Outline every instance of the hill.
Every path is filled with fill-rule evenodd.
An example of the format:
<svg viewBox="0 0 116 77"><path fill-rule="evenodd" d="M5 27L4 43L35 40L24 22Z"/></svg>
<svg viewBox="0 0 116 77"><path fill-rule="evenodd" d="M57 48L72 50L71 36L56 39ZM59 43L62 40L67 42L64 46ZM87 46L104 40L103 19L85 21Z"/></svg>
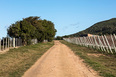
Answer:
<svg viewBox="0 0 116 77"><path fill-rule="evenodd" d="M86 36L88 34L94 34L98 35L102 35L106 34L104 35L112 34L116 34L116 18L112 18L112 19L104 21L99 22L93 25L85 30L79 32L74 34L68 35L71 36Z"/></svg>

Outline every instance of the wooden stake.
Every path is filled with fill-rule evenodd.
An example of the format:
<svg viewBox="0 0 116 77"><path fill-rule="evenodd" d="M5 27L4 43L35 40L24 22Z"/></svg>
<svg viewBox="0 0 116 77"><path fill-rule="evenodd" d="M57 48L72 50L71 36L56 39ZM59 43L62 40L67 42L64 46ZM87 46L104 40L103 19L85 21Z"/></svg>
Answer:
<svg viewBox="0 0 116 77"><path fill-rule="evenodd" d="M106 36L104 35L105 38L109 48L112 54L113 54L112 50L110 46Z"/></svg>
<svg viewBox="0 0 116 77"><path fill-rule="evenodd" d="M95 37L95 36L92 37L94 37L95 45L97 48L98 50L99 48L98 44Z"/></svg>
<svg viewBox="0 0 116 77"><path fill-rule="evenodd" d="M111 36L111 40L112 40L113 47L116 53L116 49L115 45L112 34Z"/></svg>

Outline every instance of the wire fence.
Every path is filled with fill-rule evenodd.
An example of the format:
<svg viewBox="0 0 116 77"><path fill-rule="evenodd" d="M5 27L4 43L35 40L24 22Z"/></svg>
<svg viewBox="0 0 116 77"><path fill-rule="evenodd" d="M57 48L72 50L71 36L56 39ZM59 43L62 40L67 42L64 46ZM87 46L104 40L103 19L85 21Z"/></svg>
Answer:
<svg viewBox="0 0 116 77"><path fill-rule="evenodd" d="M15 47L22 46L22 39L16 38L2 37L4 38L0 39L0 51L3 51L10 48Z"/></svg>
<svg viewBox="0 0 116 77"><path fill-rule="evenodd" d="M105 36L107 35L98 36L84 37L79 37L67 38L63 38L63 40L64 40L71 43L83 46L94 48L102 51L108 53L112 53L112 54L116 53L116 36L114 33L113 35L109 35Z"/></svg>

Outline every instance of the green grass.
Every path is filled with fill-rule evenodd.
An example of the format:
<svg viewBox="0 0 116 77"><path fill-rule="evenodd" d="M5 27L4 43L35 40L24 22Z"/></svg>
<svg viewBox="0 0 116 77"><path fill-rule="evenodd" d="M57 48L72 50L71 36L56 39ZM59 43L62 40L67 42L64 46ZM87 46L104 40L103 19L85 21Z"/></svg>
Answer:
<svg viewBox="0 0 116 77"><path fill-rule="evenodd" d="M97 54L95 55L100 54L102 54L101 51L98 51L94 49L81 46L74 44L69 43L65 41L59 41L66 45L70 48L72 49L72 52L73 50L75 54L78 55L83 59L84 59L84 62L88 64L87 65L92 67L94 70L98 71L99 75L105 77L116 77L116 56L115 55L107 54L101 55L98 57L97 57L93 55L87 55L90 54Z"/></svg>
<svg viewBox="0 0 116 77"><path fill-rule="evenodd" d="M27 69L29 69L37 60L39 58L51 47L53 46L53 42L50 42L46 43L41 43L34 45L27 46L21 47L17 49L12 49L8 51L8 52L4 54L0 54L0 77L21 77Z"/></svg>

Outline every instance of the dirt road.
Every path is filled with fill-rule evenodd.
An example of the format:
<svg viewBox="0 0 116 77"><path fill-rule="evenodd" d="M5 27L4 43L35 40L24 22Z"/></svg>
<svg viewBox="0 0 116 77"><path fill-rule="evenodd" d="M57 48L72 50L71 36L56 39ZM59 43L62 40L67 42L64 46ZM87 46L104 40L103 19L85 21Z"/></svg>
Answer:
<svg viewBox="0 0 116 77"><path fill-rule="evenodd" d="M62 44L58 41L55 41L55 45L48 50L33 66L28 70L25 73L23 77L99 77L96 72L91 69L86 67L86 66L79 57L74 55L74 54L66 45Z"/></svg>

